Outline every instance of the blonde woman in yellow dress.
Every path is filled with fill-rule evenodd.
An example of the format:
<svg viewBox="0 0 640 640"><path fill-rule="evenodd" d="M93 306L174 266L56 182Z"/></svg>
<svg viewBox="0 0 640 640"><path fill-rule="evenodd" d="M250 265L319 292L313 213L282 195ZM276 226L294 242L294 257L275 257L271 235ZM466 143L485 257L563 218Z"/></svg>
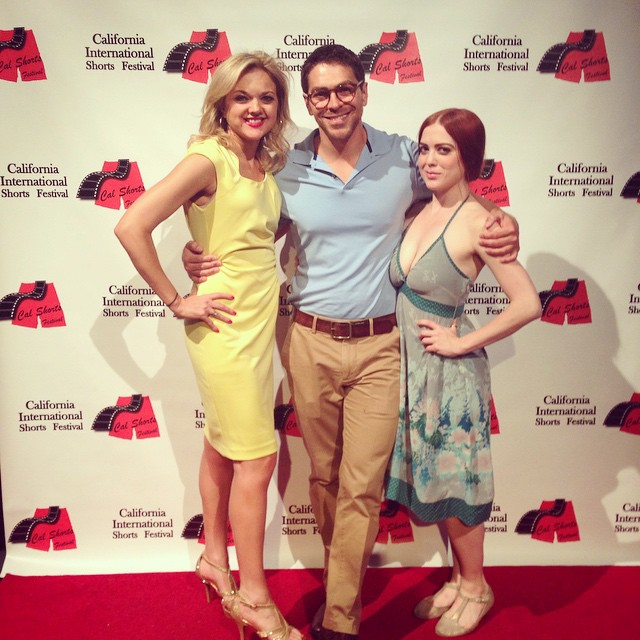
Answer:
<svg viewBox="0 0 640 640"><path fill-rule="evenodd" d="M219 66L213 76L205 98L199 134L192 137L186 156L166 177L139 198L124 215L114 230L140 274L177 317L185 320L186 341L206 414L205 437L199 479L205 530L205 548L195 569L200 580L220 596L226 613L236 620L242 638L245 624L254 628L259 636L279 640L301 640L303 634L288 625L270 597L263 569L263 554L268 486L275 467L277 446L273 422L273 382L272 359L277 314L278 286L274 240L280 213L281 197L272 174L284 165L288 148L283 133L289 122L287 78L272 58L261 52L234 55ZM152 231L182 205L194 240L220 259L220 269L186 297L181 296L162 268L152 239ZM239 589L229 569L227 549L227 518L233 530L240 577Z"/></svg>

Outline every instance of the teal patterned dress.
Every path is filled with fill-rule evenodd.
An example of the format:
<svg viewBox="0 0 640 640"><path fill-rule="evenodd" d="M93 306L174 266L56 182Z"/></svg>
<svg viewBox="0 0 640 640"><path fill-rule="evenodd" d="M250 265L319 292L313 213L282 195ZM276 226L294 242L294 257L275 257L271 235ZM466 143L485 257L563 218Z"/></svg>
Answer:
<svg viewBox="0 0 640 640"><path fill-rule="evenodd" d="M449 327L454 318L458 318L459 334L463 335L475 329L464 313L464 306L472 281L458 269L449 256L444 238L446 228L405 275L399 261L400 242L393 254L390 267L391 280L398 290L397 315L401 338L401 397L398 430L389 468L386 493L387 497L406 506L423 522L434 522L455 516L468 526L477 525L490 518L494 494L492 463L490 449L490 373L486 352L482 349L458 358L448 358L426 352L418 336L417 320L428 319Z"/></svg>

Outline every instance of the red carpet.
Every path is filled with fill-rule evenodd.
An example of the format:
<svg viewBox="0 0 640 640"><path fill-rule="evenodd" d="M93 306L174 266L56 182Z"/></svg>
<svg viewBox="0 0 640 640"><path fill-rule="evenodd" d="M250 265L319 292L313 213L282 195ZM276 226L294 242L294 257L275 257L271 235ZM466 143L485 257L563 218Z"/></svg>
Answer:
<svg viewBox="0 0 640 640"><path fill-rule="evenodd" d="M95 576L31 577L6 576L0 583L0 637L4 640L101 640L105 639L172 640L237 640L235 624L223 616L219 601L207 606L203 587L192 573ZM485 570L496 596L496 604L480 626L470 637L479 640L623 640L640 638L640 614L636 600L640 583L640 567L496 567ZM364 590L364 619L359 640L416 640L436 637L433 631L435 621L420 622L410 614L419 597L435 590L447 575L445 569L369 569ZM320 570L268 571L269 587L288 620L308 633L310 619L322 600Z"/></svg>

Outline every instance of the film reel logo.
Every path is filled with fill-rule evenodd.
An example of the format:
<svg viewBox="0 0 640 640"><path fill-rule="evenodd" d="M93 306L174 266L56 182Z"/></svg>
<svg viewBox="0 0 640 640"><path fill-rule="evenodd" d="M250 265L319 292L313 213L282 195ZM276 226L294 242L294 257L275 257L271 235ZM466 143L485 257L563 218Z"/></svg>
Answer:
<svg viewBox="0 0 640 640"><path fill-rule="evenodd" d="M578 32L571 32L564 43L555 44L546 51L538 64L537 71L541 73L553 73L556 79L578 83L583 77L585 82L609 81L611 79L609 62L603 33L591 29Z"/></svg>
<svg viewBox="0 0 640 640"><path fill-rule="evenodd" d="M290 403L286 404L277 405L274 410L274 424L276 430L282 432L285 436L298 437L302 437L298 427L297 422L294 405Z"/></svg>
<svg viewBox="0 0 640 640"><path fill-rule="evenodd" d="M510 206L509 194L502 163L493 159L485 159L480 175L477 179L469 183L469 187L474 194L481 196L491 201L499 207Z"/></svg>
<svg viewBox="0 0 640 640"><path fill-rule="evenodd" d="M378 533L375 542L386 545L389 541L394 544L413 542L414 538L410 517L407 508L397 502L390 500L386 500L381 503Z"/></svg>
<svg viewBox="0 0 640 640"><path fill-rule="evenodd" d="M500 425L499 420L494 401L493 395L491 395L490 400L490 435L498 435L500 432Z"/></svg>
<svg viewBox="0 0 640 640"><path fill-rule="evenodd" d="M608 413L604 421L605 427L616 427L621 429L619 431L636 435L640 435L640 392L633 393L629 401L616 404Z"/></svg>
<svg viewBox="0 0 640 640"><path fill-rule="evenodd" d="M520 519L515 529L516 534L529 535L535 540L553 543L556 538L558 542L575 542L580 540L579 529L572 502L565 499L556 499L552 501L542 501L540 507L526 512Z"/></svg>
<svg viewBox="0 0 640 640"><path fill-rule="evenodd" d="M129 208L145 190L138 166L136 162L132 162L127 159L121 159L117 161L104 161L101 171L96 171L85 176L80 185L76 197L83 200L93 200L97 206L118 210L123 205L125 209Z"/></svg>
<svg viewBox="0 0 640 640"><path fill-rule="evenodd" d="M108 432L109 436L118 438L131 440L135 431L136 439L143 439L159 437L159 427L149 398L140 394L134 394L129 397L119 397L115 405L103 408L97 415L92 424L92 430L99 432Z"/></svg>
<svg viewBox="0 0 640 640"><path fill-rule="evenodd" d="M628 199L636 199L639 204L640 202L640 171L635 173L628 179L623 188L620 194L621 197Z"/></svg>
<svg viewBox="0 0 640 640"><path fill-rule="evenodd" d="M54 285L43 280L32 283L21 283L18 292L10 293L0 298L0 320L11 320L11 324L29 328L37 328L39 322L42 328L48 328L66 326L65 317Z"/></svg>
<svg viewBox="0 0 640 640"><path fill-rule="evenodd" d="M181 537L188 540L197 540L199 544L205 544L205 538L203 514L197 514L189 519L185 525L181 534ZM235 545L230 523L227 521L227 547Z"/></svg>
<svg viewBox="0 0 640 640"><path fill-rule="evenodd" d="M27 548L43 551L48 551L52 548L56 551L76 549L76 540L72 525L66 508L62 508L58 506L51 506L47 508L37 508L32 517L21 520L10 533L8 541L15 544L25 544Z"/></svg>
<svg viewBox="0 0 640 640"><path fill-rule="evenodd" d="M47 79L43 61L33 32L23 27L16 27L10 30L0 30L0 80L17 82L19 76L23 82Z"/></svg>
<svg viewBox="0 0 640 640"><path fill-rule="evenodd" d="M542 309L541 321L560 325L564 324L566 318L568 324L586 324L592 322L590 303L585 282L577 279L570 279L563 281L555 281L550 290L546 290L539 293Z"/></svg>
<svg viewBox="0 0 640 640"><path fill-rule="evenodd" d="M358 56L365 70L369 75L371 80L393 84L397 78L399 83L424 82L424 72L416 37L415 33L404 30L399 30L394 32L383 32L379 42L367 45L359 52Z"/></svg>
<svg viewBox="0 0 640 640"><path fill-rule="evenodd" d="M185 42L175 45L168 54L162 70L172 73L180 73L184 79L207 84L209 76L213 74L218 66L231 55L230 49L226 33L217 29L208 29L202 32L193 31L189 42Z"/></svg>

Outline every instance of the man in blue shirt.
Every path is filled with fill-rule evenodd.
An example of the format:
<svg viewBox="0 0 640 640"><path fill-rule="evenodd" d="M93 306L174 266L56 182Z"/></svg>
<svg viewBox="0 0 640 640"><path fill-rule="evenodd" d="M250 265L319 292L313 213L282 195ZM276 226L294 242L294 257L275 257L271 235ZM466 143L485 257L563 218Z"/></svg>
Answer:
<svg viewBox="0 0 640 640"><path fill-rule="evenodd" d="M406 214L413 204L430 197L417 171L417 144L410 139L376 130L361 120L369 96L363 68L356 54L340 45L327 45L313 51L302 68L301 79L307 110L319 127L290 152L287 165L276 177L284 198L279 235L289 232L299 262L290 287L293 318L282 352L300 430L311 461L310 498L325 550L324 577L326 603L315 616L311 634L317 640L356 640L361 620L361 586L377 534L385 471L397 429L399 398L399 336L395 318L395 293L388 276L389 258L401 235ZM515 259L518 247L517 224L505 214L498 216L498 229L487 233L485 245L506 260ZM191 277L208 275L208 256L185 257ZM487 230L495 219L488 215Z"/></svg>

